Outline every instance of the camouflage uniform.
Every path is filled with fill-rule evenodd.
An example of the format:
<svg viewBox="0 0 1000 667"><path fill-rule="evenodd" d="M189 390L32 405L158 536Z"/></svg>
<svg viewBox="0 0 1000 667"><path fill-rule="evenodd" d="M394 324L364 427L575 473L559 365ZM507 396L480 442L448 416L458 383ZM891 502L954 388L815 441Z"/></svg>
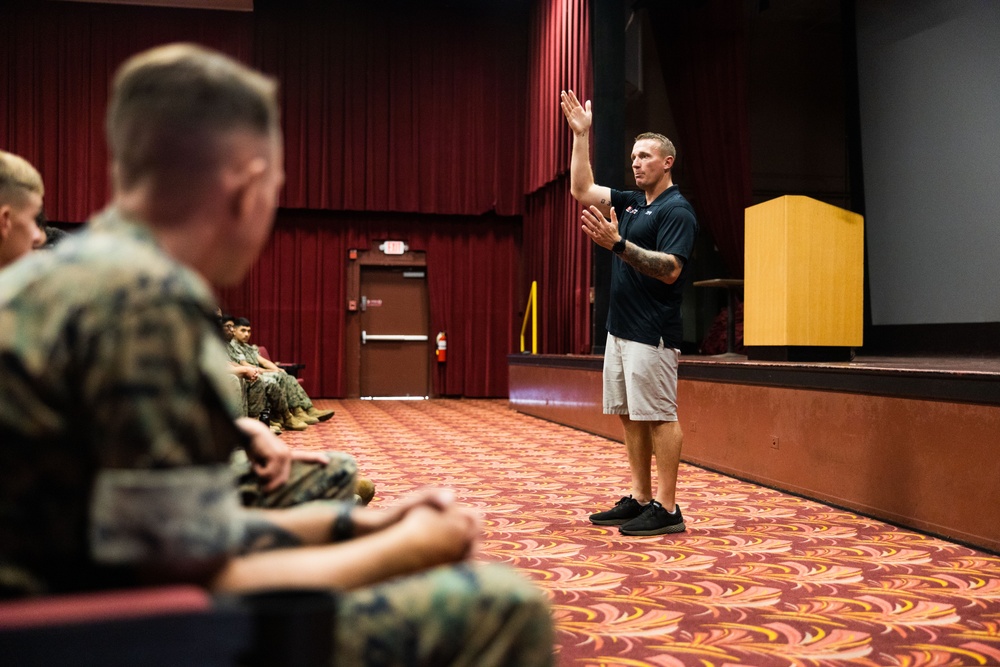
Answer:
<svg viewBox="0 0 1000 667"><path fill-rule="evenodd" d="M265 494L260 488L259 479L251 470L250 464L244 452L238 451L232 456L231 463L238 479L238 487L242 504L247 507L274 508L285 508L316 500L335 500L355 502L355 489L357 482L357 465L353 457L337 451L324 451L331 461L325 466L297 461L292 461L289 479L282 487Z"/></svg>
<svg viewBox="0 0 1000 667"><path fill-rule="evenodd" d="M490 665L539 666L553 665L551 621L547 602L543 595L510 568L494 564L443 567L383 584L342 594L339 607L336 658L337 667L366 667L459 665L477 667Z"/></svg>
<svg viewBox="0 0 1000 667"><path fill-rule="evenodd" d="M240 416L250 416L250 404L248 400L248 382L242 378L240 378L235 375L231 375L232 380L228 384L232 385L232 390L239 395L238 401L240 406L239 411Z"/></svg>
<svg viewBox="0 0 1000 667"><path fill-rule="evenodd" d="M201 278L163 253L146 227L123 220L113 208L99 215L87 230L46 253L35 253L0 272L0 597L141 586L140 569L149 565L185 567L235 554L242 538L241 511L228 456L247 441L233 421L238 414L210 290ZM337 622L335 656L338 665L551 665L551 621L544 596L506 567L446 567L343 594Z"/></svg>
<svg viewBox="0 0 1000 667"><path fill-rule="evenodd" d="M272 421L281 421L281 417L288 408L285 393L273 374L260 374L256 381L252 382L241 380L244 384L247 407L247 415L256 419L266 410L270 410ZM234 362L242 364L245 360L245 356L230 344L225 346L229 359Z"/></svg>
<svg viewBox="0 0 1000 667"><path fill-rule="evenodd" d="M97 561L82 526L120 519L92 506L90 488L105 469L162 469L223 463L247 441L234 422L242 411L216 321L214 299L203 279L160 252L147 228L122 220L112 208L91 222L90 228L49 253L38 253L21 260L0 275L0 591L40 592L47 589L86 588L130 584L133 571L117 562ZM242 495L256 506L283 506L302 499L351 497L357 466L344 455L333 455L329 466L296 462L290 484L266 496L251 489L257 479L243 467L239 468ZM237 471L229 470L225 489L236 498ZM129 480L130 488L161 485L161 480Z"/></svg>
<svg viewBox="0 0 1000 667"><path fill-rule="evenodd" d="M245 506L273 508L288 507L315 500L355 500L355 490L357 479L357 465L352 457L336 451L325 451L331 462L325 466L293 460L289 480L281 488L265 494L261 491L258 478L252 471L246 456L243 452L236 452L231 462L237 475L241 500ZM285 374L262 373L254 383L243 380L249 416L257 419L266 407L270 408L273 421L280 421L288 406L277 376ZM247 359L242 351L231 345L226 345L229 360L243 364Z"/></svg>
<svg viewBox="0 0 1000 667"><path fill-rule="evenodd" d="M279 384L285 396L289 409L294 410L299 407L307 411L313 407L313 403L295 377L283 372L271 372L263 374ZM230 346L234 348L236 357L241 361L259 367L263 367L260 362L258 346L241 343L235 338L230 341Z"/></svg>
<svg viewBox="0 0 1000 667"><path fill-rule="evenodd" d="M135 569L119 557L95 555L86 527L109 520L108 513L92 504L92 491L102 471L174 469L183 466L210 466L226 462L232 450L246 445L246 437L233 422L240 412L228 374L211 291L200 277L160 252L147 228L126 223L110 209L91 224L90 229L60 244L51 252L31 254L0 274L0 594L103 588L135 584ZM228 473L228 495L237 503L233 476ZM204 492L220 481L206 478Z"/></svg>

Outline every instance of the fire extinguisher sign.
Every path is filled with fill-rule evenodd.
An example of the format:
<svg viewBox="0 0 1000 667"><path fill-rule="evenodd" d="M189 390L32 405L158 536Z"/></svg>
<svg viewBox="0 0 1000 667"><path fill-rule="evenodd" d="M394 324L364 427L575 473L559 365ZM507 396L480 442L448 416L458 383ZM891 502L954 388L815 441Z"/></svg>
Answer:
<svg viewBox="0 0 1000 667"><path fill-rule="evenodd" d="M446 333L442 331L437 334L436 339L436 348L435 353L437 362L442 363L446 362L447 346L447 340Z"/></svg>

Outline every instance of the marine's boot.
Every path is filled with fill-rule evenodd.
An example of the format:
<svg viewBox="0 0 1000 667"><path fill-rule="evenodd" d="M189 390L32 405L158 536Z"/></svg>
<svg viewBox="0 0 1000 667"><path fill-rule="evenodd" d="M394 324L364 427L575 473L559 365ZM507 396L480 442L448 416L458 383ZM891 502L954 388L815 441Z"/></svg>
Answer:
<svg viewBox="0 0 1000 667"><path fill-rule="evenodd" d="M305 410L301 407L297 407L291 411L294 416L300 421L304 422L308 425L312 425L317 424L319 420L307 414Z"/></svg>
<svg viewBox="0 0 1000 667"><path fill-rule="evenodd" d="M331 418L334 414L334 410L322 410L318 409L314 405L304 412L308 415L320 421L325 421Z"/></svg>
<svg viewBox="0 0 1000 667"><path fill-rule="evenodd" d="M303 431L308 428L308 424L298 419L290 412L286 411L283 416L283 419L281 423L282 428L286 430Z"/></svg>

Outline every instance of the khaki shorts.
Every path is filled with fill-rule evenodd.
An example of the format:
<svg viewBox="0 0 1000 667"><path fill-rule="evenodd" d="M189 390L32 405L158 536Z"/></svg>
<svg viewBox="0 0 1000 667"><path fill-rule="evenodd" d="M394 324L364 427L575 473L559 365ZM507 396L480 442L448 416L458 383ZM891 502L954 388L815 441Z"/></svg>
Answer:
<svg viewBox="0 0 1000 667"><path fill-rule="evenodd" d="M677 421L677 408L676 397L679 350L664 346L662 339L658 347L618 338L608 334L604 360L603 379L603 414L627 415L633 421Z"/></svg>

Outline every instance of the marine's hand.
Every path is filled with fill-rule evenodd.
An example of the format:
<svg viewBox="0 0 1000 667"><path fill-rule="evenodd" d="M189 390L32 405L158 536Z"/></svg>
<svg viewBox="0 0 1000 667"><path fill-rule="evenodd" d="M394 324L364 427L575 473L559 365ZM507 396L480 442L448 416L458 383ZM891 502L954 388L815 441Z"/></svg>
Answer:
<svg viewBox="0 0 1000 667"><path fill-rule="evenodd" d="M330 463L330 458L325 452L321 451L297 450L290 450L291 460L322 465L326 465Z"/></svg>
<svg viewBox="0 0 1000 667"><path fill-rule="evenodd" d="M618 219L614 207L611 208L611 220L606 219L597 206L592 206L582 211L582 229L595 243L609 250L621 237L618 231Z"/></svg>
<svg viewBox="0 0 1000 667"><path fill-rule="evenodd" d="M236 376L252 382L256 381L259 374L258 370L254 367L241 364L237 364L230 362L230 371Z"/></svg>
<svg viewBox="0 0 1000 667"><path fill-rule="evenodd" d="M560 97L560 107L572 131L577 135L582 135L589 131L592 124L593 117L591 107L591 103L588 99L584 105L581 105L574 92L571 90L567 91L562 91Z"/></svg>
<svg viewBox="0 0 1000 667"><path fill-rule="evenodd" d="M478 515L470 510L453 506L443 511L427 506L421 506L411 509L399 524L399 529L405 532L415 555L420 559L422 567L427 567L464 560L474 554L477 539L480 529Z"/></svg>
<svg viewBox="0 0 1000 667"><path fill-rule="evenodd" d="M370 508L356 508L353 514L356 534L361 535L373 533L399 523L415 508L429 508L439 511L447 511L454 507L454 495L451 491L431 488L427 488L419 491L405 498L393 507L383 510L378 510Z"/></svg>
<svg viewBox="0 0 1000 667"><path fill-rule="evenodd" d="M241 429L251 437L250 442L245 449L254 473L260 478L263 491L269 492L281 487L289 479L292 457L292 453L289 447L272 433L265 425L257 420L246 418L240 418L237 423Z"/></svg>

